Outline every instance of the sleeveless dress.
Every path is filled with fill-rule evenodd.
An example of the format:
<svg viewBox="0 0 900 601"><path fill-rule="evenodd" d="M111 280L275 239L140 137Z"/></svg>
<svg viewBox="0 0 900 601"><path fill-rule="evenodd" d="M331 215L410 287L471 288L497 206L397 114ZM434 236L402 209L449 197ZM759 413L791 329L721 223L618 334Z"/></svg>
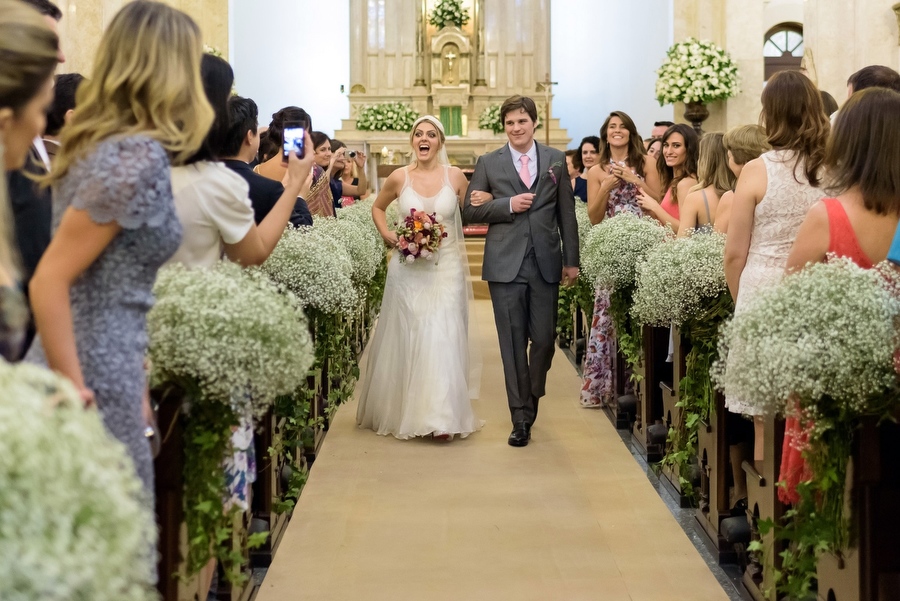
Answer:
<svg viewBox="0 0 900 601"><path fill-rule="evenodd" d="M806 214L812 205L822 197L821 191L807 183L803 164L797 164L792 150L774 150L761 155L768 175L766 193L755 209L754 223L748 257L740 278L739 293L735 303L735 315L744 311L760 292L778 283L782 279L790 250ZM726 406L730 411L747 415L757 415L761 412L751 404L733 396L726 398ZM732 349L731 353L740 352L740 349Z"/></svg>
<svg viewBox="0 0 900 601"><path fill-rule="evenodd" d="M583 369L583 385L580 396L580 405L590 408L600 407L613 400L613 380L615 352L615 334L614 325L609 313L610 301L610 291L597 286L590 333L585 355ZM644 213L637 201L640 191L636 185L622 181L617 187L610 191L606 214L607 219L623 212L629 212L641 217Z"/></svg>
<svg viewBox="0 0 900 601"><path fill-rule="evenodd" d="M676 220L680 220L680 209L678 203L673 198L673 189L671 186L665 194L663 199L660 203L660 207L668 214Z"/></svg>
<svg viewBox="0 0 900 601"><path fill-rule="evenodd" d="M404 439L433 434L452 434L464 437L482 428L483 422L475 416L470 399L476 397L479 383L470 369L469 336L469 302L466 256L462 250L461 219L457 195L449 180L449 169L444 167L444 185L434 197L422 197L413 188L406 168L406 182L398 198L400 216L406 216L414 209L436 214L441 218L448 234L433 261L417 260L413 264L400 263L400 253L395 251L390 261L381 312L370 347L366 376L358 404L357 421L360 427Z"/></svg>
<svg viewBox="0 0 900 601"><path fill-rule="evenodd" d="M807 442L809 427L802 427L797 415L787 415L786 420L781 469L779 480L784 483L778 490L779 499L785 504L794 504L800 501L796 488L799 483L812 479L812 474L802 454ZM839 257L847 257L863 269L872 269L875 265L862 249L846 212L839 200L825 197L822 201L826 208L829 225L829 244L827 252L829 256L833 254Z"/></svg>

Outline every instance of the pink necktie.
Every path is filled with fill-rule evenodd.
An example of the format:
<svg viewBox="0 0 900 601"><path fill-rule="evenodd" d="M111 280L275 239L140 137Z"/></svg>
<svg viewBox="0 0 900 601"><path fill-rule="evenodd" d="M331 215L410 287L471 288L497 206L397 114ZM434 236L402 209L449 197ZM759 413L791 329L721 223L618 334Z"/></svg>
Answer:
<svg viewBox="0 0 900 601"><path fill-rule="evenodd" d="M528 166L529 157L526 155L522 155L520 158L520 164L519 175L522 181L528 189L531 187L531 177L530 172Z"/></svg>

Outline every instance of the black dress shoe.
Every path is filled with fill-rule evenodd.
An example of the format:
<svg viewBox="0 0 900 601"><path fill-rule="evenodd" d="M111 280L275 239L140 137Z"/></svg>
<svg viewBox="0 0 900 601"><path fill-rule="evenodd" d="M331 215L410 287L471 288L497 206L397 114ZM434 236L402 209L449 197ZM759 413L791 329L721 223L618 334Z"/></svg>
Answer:
<svg viewBox="0 0 900 601"><path fill-rule="evenodd" d="M531 432L533 424L534 423L526 423L525 426L526 431L527 435L527 438L530 442L531 438Z"/></svg>
<svg viewBox="0 0 900 601"><path fill-rule="evenodd" d="M529 430L525 424L516 424L509 437L508 444L515 447L523 447L528 444L529 436Z"/></svg>

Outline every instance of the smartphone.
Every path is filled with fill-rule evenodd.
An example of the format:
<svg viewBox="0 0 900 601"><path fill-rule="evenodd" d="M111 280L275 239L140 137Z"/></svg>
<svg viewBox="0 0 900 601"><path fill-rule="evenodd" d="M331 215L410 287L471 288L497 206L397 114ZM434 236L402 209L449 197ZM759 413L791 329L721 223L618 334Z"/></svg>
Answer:
<svg viewBox="0 0 900 601"><path fill-rule="evenodd" d="M298 158L303 158L305 150L305 129L301 123L291 122L287 122L284 127L283 140L284 138L283 151L283 157L284 161L288 160L289 153L294 150Z"/></svg>

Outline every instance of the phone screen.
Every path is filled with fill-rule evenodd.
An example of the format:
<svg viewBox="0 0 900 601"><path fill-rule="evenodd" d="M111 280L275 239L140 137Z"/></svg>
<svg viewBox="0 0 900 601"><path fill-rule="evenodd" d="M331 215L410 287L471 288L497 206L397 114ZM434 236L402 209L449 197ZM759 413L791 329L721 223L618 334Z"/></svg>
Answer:
<svg viewBox="0 0 900 601"><path fill-rule="evenodd" d="M283 157L286 161L291 150L295 151L298 158L304 158L304 144L305 130L302 126L295 124L286 124L284 130L283 138L284 138L283 153Z"/></svg>

